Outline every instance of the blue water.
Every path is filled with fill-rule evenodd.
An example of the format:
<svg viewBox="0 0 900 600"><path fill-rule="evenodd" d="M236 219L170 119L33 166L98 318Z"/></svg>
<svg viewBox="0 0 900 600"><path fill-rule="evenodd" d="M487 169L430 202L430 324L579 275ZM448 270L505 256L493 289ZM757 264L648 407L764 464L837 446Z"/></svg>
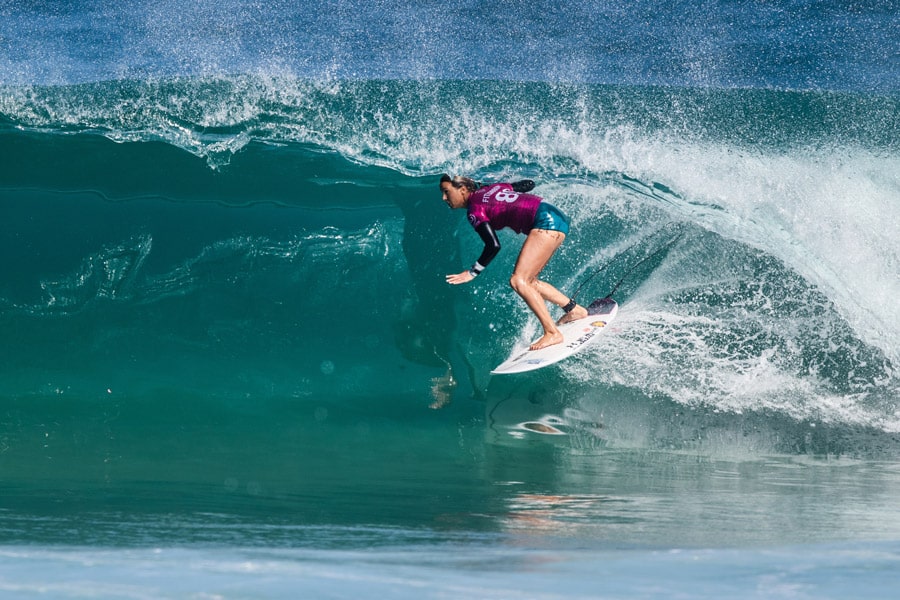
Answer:
<svg viewBox="0 0 900 600"><path fill-rule="evenodd" d="M900 568L900 311L900 7L896 1L483 3L469 2L0 2L0 596L9 597L784 598L894 597ZM489 370L538 332L531 314L506 284L522 238L501 231L502 253L473 284L451 288L443 279L476 259L481 243L460 214L446 211L436 184L443 171L489 181L527 177L572 219L573 231L544 273L553 284L596 298L614 289L621 313L590 351L533 374L492 378Z"/></svg>

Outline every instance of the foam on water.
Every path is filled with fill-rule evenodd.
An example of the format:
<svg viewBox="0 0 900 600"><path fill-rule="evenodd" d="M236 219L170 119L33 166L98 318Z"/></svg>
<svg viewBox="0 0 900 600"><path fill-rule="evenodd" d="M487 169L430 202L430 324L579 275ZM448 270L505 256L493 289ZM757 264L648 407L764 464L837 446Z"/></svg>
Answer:
<svg viewBox="0 0 900 600"><path fill-rule="evenodd" d="M284 597L299 594L317 596L350 597L372 593L397 598L441 598L447 595L510 600L524 595L543 598L594 598L599 595L621 597L658 596L660 579L666 582L665 593L700 598L755 598L761 594L771 598L788 598L800 595L835 598L857 595L888 597L893 591L892 573L898 566L898 552L895 542L870 545L834 544L801 549L705 550L631 550L583 552L562 552L551 549L497 549L452 545L427 550L401 547L382 549L377 553L339 550L277 550L93 549L33 549L10 547L0 549L0 559L16 568L0 580L0 591L23 596L51 594L56 597L149 598L169 595L207 597L245 596ZM655 574L650 581L646 575L648 568Z"/></svg>

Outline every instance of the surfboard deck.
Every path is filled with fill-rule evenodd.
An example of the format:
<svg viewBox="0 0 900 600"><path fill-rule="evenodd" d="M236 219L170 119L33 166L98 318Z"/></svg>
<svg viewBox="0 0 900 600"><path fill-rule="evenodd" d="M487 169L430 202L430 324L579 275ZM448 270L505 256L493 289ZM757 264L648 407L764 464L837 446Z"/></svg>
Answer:
<svg viewBox="0 0 900 600"><path fill-rule="evenodd" d="M560 361L582 350L596 340L599 334L616 316L619 305L611 298L596 299L588 306L589 316L561 325L559 329L565 339L562 343L532 351L526 346L516 348L508 359L491 371L492 374L510 374L521 373L542 368Z"/></svg>

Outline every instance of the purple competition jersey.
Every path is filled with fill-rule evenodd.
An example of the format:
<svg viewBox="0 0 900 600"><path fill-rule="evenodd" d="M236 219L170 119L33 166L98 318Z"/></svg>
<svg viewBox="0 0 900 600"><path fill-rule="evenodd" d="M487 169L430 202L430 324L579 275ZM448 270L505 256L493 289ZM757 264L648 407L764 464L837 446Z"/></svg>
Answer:
<svg viewBox="0 0 900 600"><path fill-rule="evenodd" d="M489 186L485 186L472 193L469 198L468 211L468 219L471 225L476 228L482 223L487 222L496 230L508 227L518 233L528 233L532 228L538 208L542 201L541 197L529 194L515 192L511 184L507 183L500 183Z"/></svg>

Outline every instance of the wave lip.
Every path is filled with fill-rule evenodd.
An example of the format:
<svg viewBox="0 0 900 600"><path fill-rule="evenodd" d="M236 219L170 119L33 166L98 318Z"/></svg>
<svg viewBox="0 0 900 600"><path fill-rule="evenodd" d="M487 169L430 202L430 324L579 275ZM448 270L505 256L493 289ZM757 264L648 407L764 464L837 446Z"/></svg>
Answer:
<svg viewBox="0 0 900 600"><path fill-rule="evenodd" d="M220 168L250 143L311 145L338 152L354 160L417 174L438 171L453 163L460 170L475 170L511 156L554 173L578 165L601 171L605 168L594 160L611 157L603 145L625 142L636 135L651 135L662 139L719 141L742 148L826 147L845 148L857 145L879 152L897 152L900 133L897 95L808 91L730 90L480 81L339 81L256 75L219 76L121 80L62 86L0 85L0 125L62 133L97 132L119 142L159 140L204 158L213 168Z"/></svg>

